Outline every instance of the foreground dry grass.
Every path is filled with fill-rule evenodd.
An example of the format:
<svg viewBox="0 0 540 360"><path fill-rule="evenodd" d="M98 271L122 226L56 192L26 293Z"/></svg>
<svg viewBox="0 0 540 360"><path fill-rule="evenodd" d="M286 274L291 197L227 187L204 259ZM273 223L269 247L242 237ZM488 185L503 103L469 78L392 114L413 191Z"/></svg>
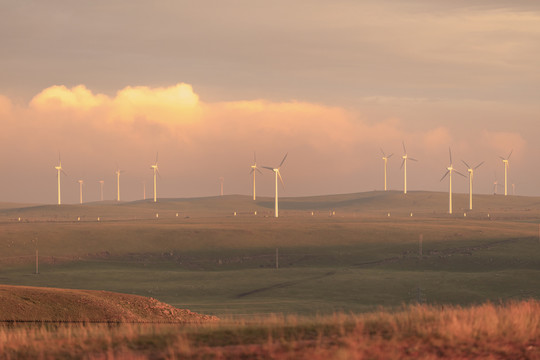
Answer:
<svg viewBox="0 0 540 360"><path fill-rule="evenodd" d="M129 359L137 358L168 359L182 358L195 359L264 359L268 358L287 359L374 359L401 358L420 359L448 358L469 359L540 359L540 301L531 300L500 305L486 304L469 308L451 307L410 306L395 312L382 311L357 315L339 315L315 318L283 317L276 316L247 321L237 320L227 320L199 325L157 324L42 324L38 325L20 324L5 325L0 330L0 353L2 358L48 358Z"/></svg>

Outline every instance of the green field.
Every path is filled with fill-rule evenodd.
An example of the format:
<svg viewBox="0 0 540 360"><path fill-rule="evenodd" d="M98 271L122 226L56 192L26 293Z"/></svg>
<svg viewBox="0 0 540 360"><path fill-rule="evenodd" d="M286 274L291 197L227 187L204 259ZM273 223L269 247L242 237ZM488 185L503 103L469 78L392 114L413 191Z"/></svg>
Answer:
<svg viewBox="0 0 540 360"><path fill-rule="evenodd" d="M240 315L277 313L324 314L336 312L364 312L381 306L392 307L419 302L431 304L472 304L532 298L540 299L540 243L539 239L540 199L528 197L476 196L474 211L466 211L468 196L460 194L454 196L455 215L446 215L447 193L414 192L404 195L397 192L372 192L358 194L280 199L280 219L273 218L273 198L262 198L254 202L244 195L193 199L164 199L155 204L149 201L52 206L0 206L0 284L105 290L150 296L178 307L215 315ZM39 275L35 274L35 247L39 250ZM423 238L421 257L419 239L421 233ZM276 270L276 249L280 267Z"/></svg>

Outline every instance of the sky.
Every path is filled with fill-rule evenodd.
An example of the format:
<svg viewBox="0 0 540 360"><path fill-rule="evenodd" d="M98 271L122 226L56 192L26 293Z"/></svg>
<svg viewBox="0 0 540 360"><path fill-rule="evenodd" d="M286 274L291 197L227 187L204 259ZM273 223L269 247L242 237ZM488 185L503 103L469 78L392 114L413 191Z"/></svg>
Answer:
<svg viewBox="0 0 540 360"><path fill-rule="evenodd" d="M84 201L99 201L99 180L103 180L105 199L116 198L116 169L121 169L121 198L125 201L142 199L144 184L149 197L152 181L151 165L159 153L158 197L191 197L219 195L219 177L224 177L225 194L251 194L251 168L255 151L258 165L275 167L288 152L282 171L285 187L279 191L284 196L318 195L379 190L383 188L383 164L381 148L389 155L389 189L403 190L402 143L417 162L408 163L408 190L448 191L448 180L440 181L449 164L448 148L452 148L454 168L467 175L463 160L473 166L485 161L475 174L475 192L493 193L494 181L504 184L504 166L499 156L507 157L511 150L509 180L518 195L540 196L540 141L540 3L533 1L338 0L334 1L181 1L99 0L90 2L29 0L0 2L0 125L1 169L0 202L55 203L59 153L66 176L62 176L62 198L67 204L79 201L79 179L84 180ZM256 180L259 195L273 196L274 174L266 170ZM455 175L453 186L456 192L468 192L468 180Z"/></svg>

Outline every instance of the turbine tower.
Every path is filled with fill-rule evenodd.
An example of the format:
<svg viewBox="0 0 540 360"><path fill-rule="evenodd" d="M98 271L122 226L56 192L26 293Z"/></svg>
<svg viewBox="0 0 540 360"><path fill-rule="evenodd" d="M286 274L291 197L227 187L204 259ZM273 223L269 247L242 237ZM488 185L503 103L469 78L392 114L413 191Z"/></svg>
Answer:
<svg viewBox="0 0 540 360"><path fill-rule="evenodd" d="M450 164L448 168L447 166L447 171L440 180L441 181L447 176L449 176L449 214L452 214L452 209L453 211L452 204L452 173L455 172L460 175L464 177L466 176L462 174L453 168L453 164L451 150L449 147L449 152Z"/></svg>
<svg viewBox="0 0 540 360"><path fill-rule="evenodd" d="M154 188L154 202L157 202L157 175L159 175L158 166L158 153L156 153L156 159L154 164L150 166L153 170Z"/></svg>
<svg viewBox="0 0 540 360"><path fill-rule="evenodd" d="M380 149L383 156L382 158L384 162L384 191L387 191L387 163L389 158L392 157L393 153L387 156L386 155L382 148Z"/></svg>
<svg viewBox="0 0 540 360"><path fill-rule="evenodd" d="M507 196L508 174L509 163L509 159L512 154L513 150L512 150L506 158L504 158L501 156L499 156L502 160L504 164L505 178L505 182L504 186L505 192L505 196Z"/></svg>
<svg viewBox="0 0 540 360"><path fill-rule="evenodd" d="M100 180L98 181L100 184L100 200L102 201L104 200L103 193L104 180Z"/></svg>
<svg viewBox="0 0 540 360"><path fill-rule="evenodd" d="M58 190L58 205L61 205L61 173L62 173L67 176L67 175L62 168L61 163L60 154L59 157L59 162L58 166L54 166L57 171Z"/></svg>
<svg viewBox="0 0 540 360"><path fill-rule="evenodd" d="M402 142L404 153L404 154L402 157L403 160L400 168L403 168L404 170L404 194L407 194L407 160L417 161L417 160L408 156L405 146L404 142Z"/></svg>
<svg viewBox="0 0 540 360"><path fill-rule="evenodd" d="M220 185L220 196L223 196L223 191L224 177L219 177Z"/></svg>
<svg viewBox="0 0 540 360"><path fill-rule="evenodd" d="M143 200L146 200L146 182L147 181L143 180Z"/></svg>
<svg viewBox="0 0 540 360"><path fill-rule="evenodd" d="M117 165L117 171L116 169L115 173L117 177L117 200L119 203L120 199L120 174L124 172L124 171L119 169Z"/></svg>
<svg viewBox="0 0 540 360"><path fill-rule="evenodd" d="M259 172L262 176L262 173L258 167L256 161L256 154L254 151L254 163L255 164L251 165L251 172L253 175L253 200L256 200L256 171Z"/></svg>
<svg viewBox="0 0 540 360"><path fill-rule="evenodd" d="M287 157L288 153L284 156L284 157L279 166L276 168L271 167L263 166L263 168L273 171L274 171L275 175L275 217L278 218L278 178L284 188L284 185L282 177L280 173L281 166L282 166Z"/></svg>
<svg viewBox="0 0 540 360"><path fill-rule="evenodd" d="M84 203L83 202L83 185L84 181L82 180L78 180L79 185L80 189L80 204Z"/></svg>
<svg viewBox="0 0 540 360"><path fill-rule="evenodd" d="M469 166L464 160L461 161L464 163L468 170L469 176L469 210L472 210L473 205L472 197L473 199L473 184L474 170L475 170L481 166L484 162L485 161L483 161L476 166L474 167Z"/></svg>

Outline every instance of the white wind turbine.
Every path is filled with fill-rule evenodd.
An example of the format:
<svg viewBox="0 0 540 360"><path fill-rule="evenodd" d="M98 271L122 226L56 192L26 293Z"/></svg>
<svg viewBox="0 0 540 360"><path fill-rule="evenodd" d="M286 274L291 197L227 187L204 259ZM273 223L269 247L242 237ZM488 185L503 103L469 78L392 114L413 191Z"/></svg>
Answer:
<svg viewBox="0 0 540 360"><path fill-rule="evenodd" d="M408 156L405 146L404 142L402 142L404 153L404 154L402 157L403 160L401 166L404 170L404 194L408 193L407 192L407 160L417 161L417 160Z"/></svg>
<svg viewBox="0 0 540 360"><path fill-rule="evenodd" d="M504 158L501 156L499 156L502 160L504 164L505 178L505 182L504 186L505 192L505 196L507 196L507 189L508 173L509 163L509 159L512 154L513 150L512 150L506 158Z"/></svg>
<svg viewBox="0 0 540 360"><path fill-rule="evenodd" d="M120 199L120 174L124 172L124 170L120 170L117 164L117 171L116 169L115 173L117 177L117 200L119 203Z"/></svg>
<svg viewBox="0 0 540 360"><path fill-rule="evenodd" d="M262 176L262 173L258 167L256 161L256 154L254 151L254 163L255 164L251 165L251 172L253 175L253 200L256 200L256 171L259 172Z"/></svg>
<svg viewBox="0 0 540 360"><path fill-rule="evenodd" d="M158 166L158 153L156 153L156 159L154 164L150 166L153 170L154 188L154 202L157 202L157 175L159 175Z"/></svg>
<svg viewBox="0 0 540 360"><path fill-rule="evenodd" d="M497 195L498 187L501 185L498 183L496 171L494 171L494 179L495 179L493 183L493 191L494 195Z"/></svg>
<svg viewBox="0 0 540 360"><path fill-rule="evenodd" d="M223 196L223 189L224 181L224 177L219 177L220 185L220 196Z"/></svg>
<svg viewBox="0 0 540 360"><path fill-rule="evenodd" d="M67 176L67 175L62 168L60 156L59 154L59 162L58 166L54 166L57 171L58 190L58 205L62 204L61 203L61 173L62 173Z"/></svg>
<svg viewBox="0 0 540 360"><path fill-rule="evenodd" d="M481 166L484 162L485 161L483 161L474 167L469 166L464 160L461 161L464 163L468 170L469 176L469 210L472 210L473 202L472 197L473 199L473 183L474 171Z"/></svg>
<svg viewBox="0 0 540 360"><path fill-rule="evenodd" d="M82 180L78 180L79 185L80 189L80 204L84 203L83 202L83 185L84 181Z"/></svg>
<svg viewBox="0 0 540 360"><path fill-rule="evenodd" d="M100 180L98 181L100 184L100 200L102 201L104 200L103 196L103 192L104 180Z"/></svg>
<svg viewBox="0 0 540 360"><path fill-rule="evenodd" d="M147 181L143 180L143 200L146 200L146 182Z"/></svg>
<svg viewBox="0 0 540 360"><path fill-rule="evenodd" d="M393 153L387 156L383 150L382 151L382 148L380 149L383 156L382 158L384 162L384 191L387 191L387 163L389 158L393 156Z"/></svg>
<svg viewBox="0 0 540 360"><path fill-rule="evenodd" d="M451 150L449 147L449 152L450 164L448 168L447 166L447 171L443 176L440 181L442 181L445 177L449 175L449 214L452 214L452 209L453 211L452 204L452 173L455 172L460 175L464 177L466 176L462 174L453 168L453 164Z"/></svg>
<svg viewBox="0 0 540 360"><path fill-rule="evenodd" d="M278 167L276 168L271 167L263 166L263 168L273 171L274 171L275 175L275 216L277 219L278 215L278 177L283 187L284 185L283 180L281 175L280 173L280 169L286 159L288 154L286 154Z"/></svg>

